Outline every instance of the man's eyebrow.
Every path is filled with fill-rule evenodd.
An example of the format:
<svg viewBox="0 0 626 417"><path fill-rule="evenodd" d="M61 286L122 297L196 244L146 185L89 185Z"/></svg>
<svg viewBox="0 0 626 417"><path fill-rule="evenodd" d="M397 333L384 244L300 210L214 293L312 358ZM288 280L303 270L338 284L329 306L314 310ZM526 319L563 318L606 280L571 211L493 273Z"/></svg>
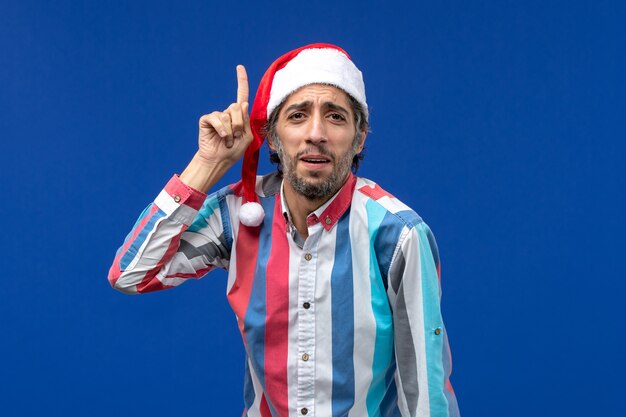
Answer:
<svg viewBox="0 0 626 417"><path fill-rule="evenodd" d="M306 101L295 103L287 107L284 111L289 112L295 110L300 110L308 108L312 106L313 102L307 99ZM344 107L331 101L323 103L323 106L331 110L341 112L347 114L351 113Z"/></svg>
<svg viewBox="0 0 626 417"><path fill-rule="evenodd" d="M331 110L342 112L346 114L350 114L348 110L342 106L337 104L333 102L332 102L323 103Z"/></svg>
<svg viewBox="0 0 626 417"><path fill-rule="evenodd" d="M289 112L293 110L301 110L309 107L312 106L312 101L308 100L307 101L299 102L300 103L295 103L289 106L283 111L288 112Z"/></svg>

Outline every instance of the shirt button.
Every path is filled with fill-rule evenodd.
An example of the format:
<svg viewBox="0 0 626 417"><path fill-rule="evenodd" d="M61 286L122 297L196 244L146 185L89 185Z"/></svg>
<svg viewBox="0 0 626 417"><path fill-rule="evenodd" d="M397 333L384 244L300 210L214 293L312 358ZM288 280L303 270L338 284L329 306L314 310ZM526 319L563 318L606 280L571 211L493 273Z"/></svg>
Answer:
<svg viewBox="0 0 626 417"><path fill-rule="evenodd" d="M441 333L441 328L436 328L434 331L435 335L440 335Z"/></svg>
<svg viewBox="0 0 626 417"><path fill-rule="evenodd" d="M180 202L181 198L179 195L176 195L173 197L175 202L177 203Z"/></svg>
<svg viewBox="0 0 626 417"><path fill-rule="evenodd" d="M325 222L328 226L329 225L332 223L332 219L328 216L329 217L326 217Z"/></svg>
<svg viewBox="0 0 626 417"><path fill-rule="evenodd" d="M306 408L302 408L301 410L301 414L304 415L306 415L308 413L308 409Z"/></svg>
<svg viewBox="0 0 626 417"><path fill-rule="evenodd" d="M312 255L310 253L306 253L304 257L306 261L310 261L312 259Z"/></svg>
<svg viewBox="0 0 626 417"><path fill-rule="evenodd" d="M305 352L302 356L302 360L305 361L305 362L309 360L309 355L306 353Z"/></svg>
<svg viewBox="0 0 626 417"><path fill-rule="evenodd" d="M309 309L310 308L310 304L309 302L305 302L304 301L303 306L305 309Z"/></svg>

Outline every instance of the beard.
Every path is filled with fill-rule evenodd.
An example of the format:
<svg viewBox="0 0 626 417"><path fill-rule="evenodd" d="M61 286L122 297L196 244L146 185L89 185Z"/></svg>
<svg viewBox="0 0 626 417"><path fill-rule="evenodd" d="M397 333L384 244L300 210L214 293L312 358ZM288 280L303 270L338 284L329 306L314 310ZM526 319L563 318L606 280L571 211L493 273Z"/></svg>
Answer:
<svg viewBox="0 0 626 417"><path fill-rule="evenodd" d="M358 138L355 137L352 148L344 154L339 156L332 152L323 144L311 145L304 150L299 152L292 158L284 152L279 138L273 142L280 160L280 166L283 173L283 177L287 180L295 191L306 198L312 200L318 200L328 198L335 194L345 182L350 172L355 154L356 156L359 143ZM299 175L296 171L296 165L300 158L309 153L317 153L329 158L334 168L328 177L316 181L309 180ZM324 174L314 171L310 171L310 177L319 178Z"/></svg>

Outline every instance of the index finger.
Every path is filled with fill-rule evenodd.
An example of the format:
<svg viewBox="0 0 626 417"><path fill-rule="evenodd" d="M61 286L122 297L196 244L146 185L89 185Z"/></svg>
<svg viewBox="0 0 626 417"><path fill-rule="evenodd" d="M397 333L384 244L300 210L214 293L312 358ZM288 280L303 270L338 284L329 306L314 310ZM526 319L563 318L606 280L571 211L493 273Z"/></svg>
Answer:
<svg viewBox="0 0 626 417"><path fill-rule="evenodd" d="M242 103L248 101L249 92L248 79L247 73L245 67L242 65L237 65L236 69L237 73L237 79L238 83L237 92L237 103Z"/></svg>

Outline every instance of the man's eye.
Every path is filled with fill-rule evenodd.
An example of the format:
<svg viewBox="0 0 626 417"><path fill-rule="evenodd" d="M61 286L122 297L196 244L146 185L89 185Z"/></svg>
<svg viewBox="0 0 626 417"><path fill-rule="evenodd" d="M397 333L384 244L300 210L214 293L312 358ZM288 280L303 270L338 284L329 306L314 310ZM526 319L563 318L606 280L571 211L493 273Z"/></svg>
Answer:
<svg viewBox="0 0 626 417"><path fill-rule="evenodd" d="M345 121L345 117L341 114L337 113L331 113L330 116L331 119L335 121Z"/></svg>
<svg viewBox="0 0 626 417"><path fill-rule="evenodd" d="M305 117L304 113L300 112L295 112L289 116L289 119L298 120L299 120Z"/></svg>

